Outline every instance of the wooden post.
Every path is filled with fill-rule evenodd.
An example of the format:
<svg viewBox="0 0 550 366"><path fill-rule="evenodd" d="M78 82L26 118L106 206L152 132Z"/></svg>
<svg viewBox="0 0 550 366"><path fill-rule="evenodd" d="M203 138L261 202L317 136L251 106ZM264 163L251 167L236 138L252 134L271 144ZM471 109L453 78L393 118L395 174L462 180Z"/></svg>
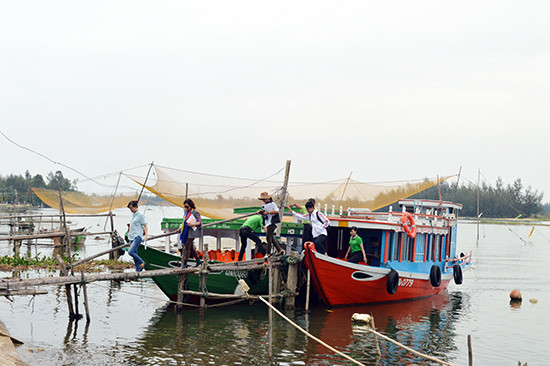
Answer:
<svg viewBox="0 0 550 366"><path fill-rule="evenodd" d="M287 190L289 177L290 170L291 160L287 160L286 163L284 182L283 183L282 196L280 204L280 212L279 210L280 223L277 227L277 236L280 237L281 233L282 224L284 213L284 208Z"/></svg>
<svg viewBox="0 0 550 366"><path fill-rule="evenodd" d="M285 298L285 309L295 309L295 294L297 285L298 275L298 253L293 250L290 254L289 258L296 258L296 263L292 260L289 261L287 281L287 289L293 293Z"/></svg>
<svg viewBox="0 0 550 366"><path fill-rule="evenodd" d="M75 313L73 308L71 291L70 284L66 284L65 287L69 313L69 317L72 321L75 317ZM60 265L61 269L61 274L62 276L66 276L68 275L68 271L64 262L59 254L57 254L56 257L57 260Z"/></svg>
<svg viewBox="0 0 550 366"><path fill-rule="evenodd" d="M66 224L66 219L63 202L61 189L59 180L58 183L58 188L60 203L60 226L62 222L65 234L65 236L63 240L65 247L65 253L67 258L70 258L70 234Z"/></svg>
<svg viewBox="0 0 550 366"><path fill-rule="evenodd" d="M467 337L468 349L468 362L469 366L472 366L473 364L473 358L472 347L471 340L471 336L470 333Z"/></svg>
<svg viewBox="0 0 550 366"><path fill-rule="evenodd" d="M281 272L280 267L277 266L272 268L273 276L273 296L274 294L273 303L276 304L280 304L280 299L277 295L280 293L281 289Z"/></svg>
<svg viewBox="0 0 550 366"><path fill-rule="evenodd" d="M86 283L83 283L82 285L83 295L83 299L85 310L86 315L86 319L87 323L89 323L91 319L89 310L89 306L87 294L87 288ZM83 274L85 273L81 272L82 277L85 275Z"/></svg>
<svg viewBox="0 0 550 366"><path fill-rule="evenodd" d="M110 234L111 240L111 244L113 243L114 239L114 232L115 230L114 225L114 221L112 213L112 211L109 211L109 215L111 230L111 236ZM119 255L118 250L109 253L109 259L113 259L117 260L119 259Z"/></svg>
<svg viewBox="0 0 550 366"><path fill-rule="evenodd" d="M14 240L14 255L15 257L19 257L20 253L21 241L19 240Z"/></svg>
<svg viewBox="0 0 550 366"><path fill-rule="evenodd" d="M200 283L202 283L202 286L206 287L207 276L206 273L209 259L208 248L208 244L205 244L204 247L205 248L203 256L203 261L200 275ZM204 309L206 304L205 301L204 293L203 288L199 289L203 294L200 298L200 306L203 310Z"/></svg>
<svg viewBox="0 0 550 366"><path fill-rule="evenodd" d="M272 264L273 263L269 262L268 267L268 275L269 279L268 286L269 304L273 304L273 275Z"/></svg>
<svg viewBox="0 0 550 366"><path fill-rule="evenodd" d="M309 303L310 291L310 287L311 277L310 270L307 270L307 275L306 294L306 299L305 308L306 314L309 310Z"/></svg>
<svg viewBox="0 0 550 366"><path fill-rule="evenodd" d="M176 309L177 311L181 311L183 309L183 305L180 303L183 303L184 295L183 291L185 290L185 285L187 281L187 275L188 274L184 273L178 275L178 287L177 300L178 304L176 305Z"/></svg>
<svg viewBox="0 0 550 366"><path fill-rule="evenodd" d="M74 298L75 304L74 302L75 308L75 319L77 319L77 320L82 318L82 316L79 312L78 305L78 293L77 286L75 283L73 286L74 294Z"/></svg>

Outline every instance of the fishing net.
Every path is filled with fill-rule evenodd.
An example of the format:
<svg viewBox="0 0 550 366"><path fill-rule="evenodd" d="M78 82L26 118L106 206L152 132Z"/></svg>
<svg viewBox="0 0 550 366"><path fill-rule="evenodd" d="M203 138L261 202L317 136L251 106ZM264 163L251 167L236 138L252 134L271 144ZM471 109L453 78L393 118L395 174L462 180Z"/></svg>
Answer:
<svg viewBox="0 0 550 366"><path fill-rule="evenodd" d="M260 206L259 193L266 191L273 195L274 201L279 202L282 194L283 176L284 168L264 179L253 179L230 177L211 174L200 173L154 165L154 172L144 184L144 178L125 174L125 175L154 194L175 205L183 207L183 202L187 196L192 199L203 214L212 218L227 218L232 216L232 207ZM415 180L367 183L348 178L318 183L289 181L286 202L291 203L295 202L302 204L310 198L315 198L317 203L347 207L360 208L367 208L374 211L429 188L437 184L438 178L427 178ZM451 177L439 178L440 182Z"/></svg>
<svg viewBox="0 0 550 366"><path fill-rule="evenodd" d="M120 195L112 196L104 195L106 196L92 194L92 196L81 192L71 191L62 191L63 204L65 212L77 214L95 214L105 212L117 208L126 207L129 201L137 199L138 195ZM51 207L59 210L60 208L59 191L46 189L32 188L35 194L46 204Z"/></svg>

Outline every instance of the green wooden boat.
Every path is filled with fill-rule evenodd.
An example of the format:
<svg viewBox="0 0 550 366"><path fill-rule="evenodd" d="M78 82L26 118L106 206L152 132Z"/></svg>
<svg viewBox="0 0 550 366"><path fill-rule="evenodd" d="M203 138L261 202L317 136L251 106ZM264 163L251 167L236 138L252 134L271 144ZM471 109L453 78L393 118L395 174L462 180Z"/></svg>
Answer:
<svg viewBox="0 0 550 366"><path fill-rule="evenodd" d="M250 294L268 294L268 277L259 263L259 270L245 270L212 272L208 275L207 284L208 293L231 294L242 294L243 292L238 280L243 278L250 287ZM181 257L141 245L138 248L138 254L145 261L145 270L153 270L171 268L179 268L181 265ZM178 275L168 275L152 277L154 281L164 294L173 301L177 299L178 279ZM199 275L191 273L188 277L188 290L201 292ZM191 296L184 302L198 303L198 297ZM189 259L189 265L194 266L195 262ZM212 263L225 263L223 262L213 261Z"/></svg>

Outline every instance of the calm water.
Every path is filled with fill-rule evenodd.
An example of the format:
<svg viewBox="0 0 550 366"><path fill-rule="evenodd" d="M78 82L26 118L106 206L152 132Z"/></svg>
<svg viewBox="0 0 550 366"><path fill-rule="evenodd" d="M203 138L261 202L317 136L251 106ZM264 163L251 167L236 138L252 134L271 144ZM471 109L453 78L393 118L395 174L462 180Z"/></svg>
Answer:
<svg viewBox="0 0 550 366"><path fill-rule="evenodd" d="M85 321L68 322L64 288L48 287L49 294L35 297L16 297L13 302L0 298L0 317L13 335L26 343L17 349L23 360L33 365L106 365L110 364L177 365L249 365L253 364L310 365L350 364L307 338L273 313L271 338L268 309L262 303L244 304L203 311L191 310L178 315L167 306L165 298L152 281L115 284L107 282L88 285L92 321L87 327ZM550 287L548 283L546 262L550 260L550 227L537 226L531 238L527 238L532 226L481 225L479 245L476 245L476 224L461 223L459 227L459 250L466 252L473 251L473 265L464 274L464 285L451 284L447 292L434 297L396 304L339 308L328 311L318 304L307 314L301 309L285 313L313 334L336 348L369 365L377 364L375 347L370 336L351 324L351 315L356 312L373 314L379 331L413 348L459 365L467 364L467 335L471 333L475 365L517 365L518 360L534 365L547 365L548 355ZM382 365L431 364L381 340ZM163 216L180 216L180 209L155 209L146 210L152 233L160 233L159 223ZM86 247L80 250L80 257L105 249L106 241L89 239ZM524 300L520 307L510 306L508 294L515 287L522 292ZM93 220L78 222L92 231L103 231L104 220ZM116 221L118 230L123 232L129 215L125 210L118 210ZM40 246L31 248L31 252L51 253L50 247ZM7 253L8 249L1 243L0 252ZM539 299L536 305L528 301L533 297ZM2 277L12 276L3 272Z"/></svg>

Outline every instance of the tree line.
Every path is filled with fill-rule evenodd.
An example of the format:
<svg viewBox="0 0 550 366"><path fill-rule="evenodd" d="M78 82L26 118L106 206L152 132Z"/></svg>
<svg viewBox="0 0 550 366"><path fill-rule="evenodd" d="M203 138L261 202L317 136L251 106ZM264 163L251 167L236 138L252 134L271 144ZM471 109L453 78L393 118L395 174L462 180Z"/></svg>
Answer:
<svg viewBox="0 0 550 366"><path fill-rule="evenodd" d="M544 214L549 204L543 204L543 193L529 186L525 187L520 178L516 179L512 184L505 184L500 176L493 185L483 182L479 188L479 210L483 217L502 218L514 218L520 216L526 218ZM477 208L478 186L471 184L462 184L456 187L456 184L450 184L446 182L440 183L441 199L445 201L451 201L463 204L463 208L460 213L461 217L477 217ZM437 185L415 195L409 198L419 198L439 200L439 190Z"/></svg>
<svg viewBox="0 0 550 366"><path fill-rule="evenodd" d="M43 188L57 190L59 185L62 191L76 191L77 187L75 182L64 177L62 171L50 172L47 174L46 179L40 174L32 176L28 170L23 175L17 175L11 174L7 176L0 176L0 203L17 204L30 204L34 206L40 205L41 201L34 193L31 188Z"/></svg>

